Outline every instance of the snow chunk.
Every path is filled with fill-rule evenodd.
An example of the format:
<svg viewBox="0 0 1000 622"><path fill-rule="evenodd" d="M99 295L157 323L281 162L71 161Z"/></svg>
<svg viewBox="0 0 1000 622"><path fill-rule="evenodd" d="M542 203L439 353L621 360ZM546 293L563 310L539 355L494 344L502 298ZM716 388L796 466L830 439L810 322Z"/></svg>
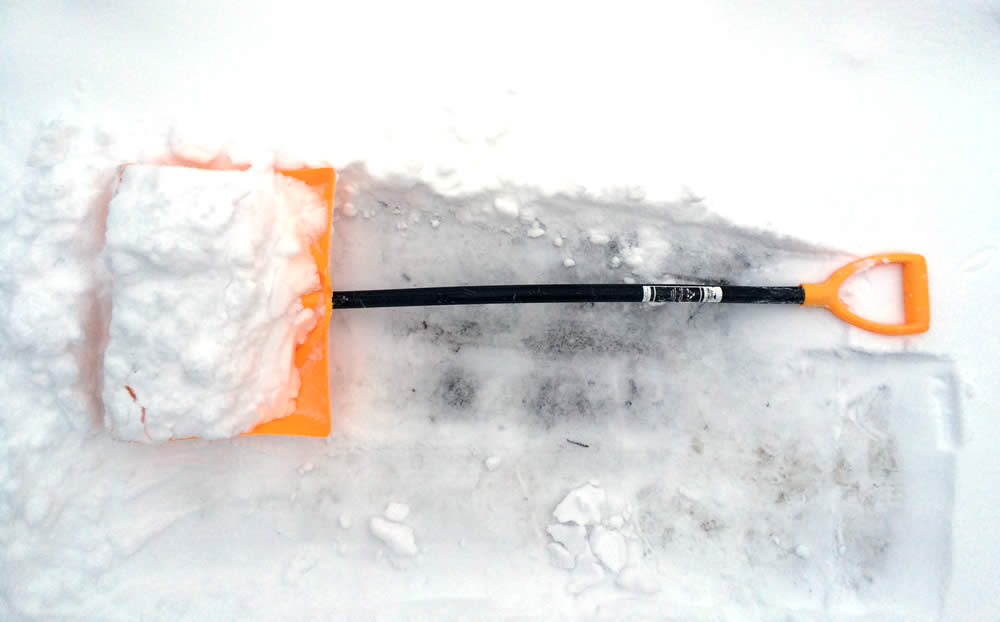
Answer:
<svg viewBox="0 0 1000 622"><path fill-rule="evenodd" d="M485 468L489 471L494 471L500 466L501 462L501 458L497 456L491 456L486 458L484 462Z"/></svg>
<svg viewBox="0 0 1000 622"><path fill-rule="evenodd" d="M516 199L508 196L499 196L494 199L494 208L501 214L515 219L518 215L520 207Z"/></svg>
<svg viewBox="0 0 1000 622"><path fill-rule="evenodd" d="M536 222L532 227L532 228L528 230L527 235L530 238L537 238L542 236L545 234L545 230L540 224Z"/></svg>
<svg viewBox="0 0 1000 622"><path fill-rule="evenodd" d="M625 538L619 531L607 529L599 525L592 528L589 538L590 547L598 559L612 572L617 573L625 567L628 559L628 552Z"/></svg>
<svg viewBox="0 0 1000 622"><path fill-rule="evenodd" d="M581 525L590 525L600 523L603 510L607 502L605 491L592 483L588 483L571 491L558 505L552 514L559 522L566 523L572 522Z"/></svg>
<svg viewBox="0 0 1000 622"><path fill-rule="evenodd" d="M563 265L568 268L574 267L576 264L575 260L571 258L567 258L563 260Z"/></svg>
<svg viewBox="0 0 1000 622"><path fill-rule="evenodd" d="M39 490L33 492L28 498L24 506L24 518L27 524L32 526L36 525L40 522L48 515L51 504L51 500L49 494L43 490Z"/></svg>
<svg viewBox="0 0 1000 622"><path fill-rule="evenodd" d="M602 231L598 230L591 230L589 234L589 239L591 243L598 245L607 245L610 241L610 236L606 233Z"/></svg>
<svg viewBox="0 0 1000 622"><path fill-rule="evenodd" d="M569 553L575 557L589 551L589 546L587 542L586 528L580 525L571 524L567 525L561 524L552 524L548 526L547 531L554 540L564 546Z"/></svg>
<svg viewBox="0 0 1000 622"><path fill-rule="evenodd" d="M551 562L555 566L562 569L569 570L575 568L575 558L563 545L556 542L550 542L547 547Z"/></svg>
<svg viewBox="0 0 1000 622"><path fill-rule="evenodd" d="M419 553L412 528L406 525L390 521L380 517L372 517L370 521L370 529L373 535L383 542L395 555L412 557Z"/></svg>
<svg viewBox="0 0 1000 622"><path fill-rule="evenodd" d="M218 132L207 126L194 127L174 125L170 130L168 137L168 142L171 152L179 158L195 164L208 164L223 154L226 141Z"/></svg>
<svg viewBox="0 0 1000 622"><path fill-rule="evenodd" d="M104 368L105 422L115 439L152 442L192 436L213 439L233 437L261 423L291 414L299 387L298 373L293 363L294 350L316 323L320 311L302 307L301 295L319 289L319 278L308 247L327 227L328 213L320 198L303 183L269 171L220 171L132 164L124 169L108 211L105 257L112 275L112 315Z"/></svg>
<svg viewBox="0 0 1000 622"><path fill-rule="evenodd" d="M642 266L644 262L644 257L641 249L634 247L624 249L623 254L625 263L629 266L634 268Z"/></svg>
<svg viewBox="0 0 1000 622"><path fill-rule="evenodd" d="M808 559L811 553L810 548L806 545L800 544L795 547L794 551L795 555L803 559Z"/></svg>
<svg viewBox="0 0 1000 622"><path fill-rule="evenodd" d="M660 586L656 576L649 570L643 567L635 566L630 566L623 569L619 574L616 581L619 587L637 593L652 594L660 591Z"/></svg>
<svg viewBox="0 0 1000 622"><path fill-rule="evenodd" d="M406 519L409 514L410 510L409 506L405 504L397 502L389 502L384 513L385 517L390 520L396 522L400 522Z"/></svg>
<svg viewBox="0 0 1000 622"><path fill-rule="evenodd" d="M345 529L349 529L352 525L352 521L350 515L346 512L342 512L339 516L338 522L341 528Z"/></svg>
<svg viewBox="0 0 1000 622"><path fill-rule="evenodd" d="M587 553L576 558L576 566L571 576L571 582L568 587L568 591L573 594L578 594L591 587L601 582L604 578L605 574L602 567L592 553Z"/></svg>
<svg viewBox="0 0 1000 622"><path fill-rule="evenodd" d="M295 586L301 578L311 570L318 564L320 557L318 551L307 550L298 553L289 560L286 565L282 575L282 580L285 585Z"/></svg>
<svg viewBox="0 0 1000 622"><path fill-rule="evenodd" d="M672 251L672 246L661 232L651 227L640 227L638 234L638 241L624 249L621 254L625 263L637 273L644 270L649 271L654 271L666 264ZM643 272L644 278L651 278L655 274Z"/></svg>

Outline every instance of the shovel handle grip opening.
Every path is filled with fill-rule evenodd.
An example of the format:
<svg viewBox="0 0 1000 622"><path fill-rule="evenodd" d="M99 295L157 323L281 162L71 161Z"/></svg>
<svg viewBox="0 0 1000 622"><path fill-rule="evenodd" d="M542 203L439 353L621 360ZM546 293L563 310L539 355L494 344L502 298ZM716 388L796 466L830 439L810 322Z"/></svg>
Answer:
<svg viewBox="0 0 1000 622"><path fill-rule="evenodd" d="M928 331L930 323L930 311L927 266L923 255L907 253L884 253L861 258L846 265L836 271L824 282L811 284L801 284L804 291L804 305L825 307L842 320L865 330L886 335L907 335ZM840 297L839 291L844 282L853 275L866 270L888 264L902 264L902 293L906 320L900 324L877 322L854 313Z"/></svg>

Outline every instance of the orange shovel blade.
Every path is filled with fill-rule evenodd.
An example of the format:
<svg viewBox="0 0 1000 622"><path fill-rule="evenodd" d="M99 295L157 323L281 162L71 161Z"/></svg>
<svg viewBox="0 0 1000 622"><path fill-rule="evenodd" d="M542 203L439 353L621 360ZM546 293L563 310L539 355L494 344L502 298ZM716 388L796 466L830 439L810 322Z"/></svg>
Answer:
<svg viewBox="0 0 1000 622"><path fill-rule="evenodd" d="M336 175L333 168L312 168L293 170L280 170L281 174L304 182L321 195L328 213L326 230L320 238L312 244L311 250L320 278L321 290L302 296L302 302L305 307L313 308L320 307L322 311L315 327L295 351L295 363L300 375L301 385L293 414L256 426L248 434L272 434L318 436L327 436L331 428L328 370L328 329L330 320L332 293L329 270L330 221Z"/></svg>

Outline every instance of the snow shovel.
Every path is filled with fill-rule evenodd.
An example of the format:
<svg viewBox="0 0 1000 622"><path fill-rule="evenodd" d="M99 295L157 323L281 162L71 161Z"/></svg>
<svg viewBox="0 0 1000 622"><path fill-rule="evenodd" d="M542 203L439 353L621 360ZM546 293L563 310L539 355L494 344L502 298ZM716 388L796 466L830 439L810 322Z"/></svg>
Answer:
<svg viewBox="0 0 1000 622"><path fill-rule="evenodd" d="M294 414L259 425L248 434L327 436L331 430L327 341L331 309L484 304L636 302L645 302L794 304L826 307L838 318L866 330L887 335L905 335L928 331L930 319L926 260L918 254L890 253L869 256L847 264L821 283L782 287L689 285L671 284L561 284L437 287L333 292L328 271L330 228L312 245L311 250L320 278L321 289L303 296L303 306L314 307L323 299L332 301L331 306L323 305L323 316L296 351L295 362L302 382ZM856 315L839 297L839 288L850 276L864 270L890 263L902 264L905 320L902 324L881 323ZM318 193L331 213L336 174L332 167L277 171L306 183Z"/></svg>

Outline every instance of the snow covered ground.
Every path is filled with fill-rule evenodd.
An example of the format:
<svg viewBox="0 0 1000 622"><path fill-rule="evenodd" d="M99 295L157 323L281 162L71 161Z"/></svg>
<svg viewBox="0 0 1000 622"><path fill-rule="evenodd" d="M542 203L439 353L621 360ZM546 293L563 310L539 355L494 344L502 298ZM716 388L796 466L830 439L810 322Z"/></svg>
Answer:
<svg viewBox="0 0 1000 622"><path fill-rule="evenodd" d="M1000 7L986 3L772 3L766 10L716 2L662 12L638 5L323 5L291 8L254 4L4 6L0 20L0 469L0 620L448 618L502 616L709 619L997 619L998 523L996 336L990 304L1000 294L996 254L1000 88ZM922 251L930 262L933 322L929 335L891 339L862 333L817 310L636 305L353 310L334 313L331 328L334 435L328 439L252 437L146 446L113 442L101 426L100 363L107 318L107 281L97 260L115 165L161 158L169 153L261 163L330 162L340 170L331 271L337 288L521 282L723 279L736 283L789 284L821 278L849 257L884 250Z"/></svg>

